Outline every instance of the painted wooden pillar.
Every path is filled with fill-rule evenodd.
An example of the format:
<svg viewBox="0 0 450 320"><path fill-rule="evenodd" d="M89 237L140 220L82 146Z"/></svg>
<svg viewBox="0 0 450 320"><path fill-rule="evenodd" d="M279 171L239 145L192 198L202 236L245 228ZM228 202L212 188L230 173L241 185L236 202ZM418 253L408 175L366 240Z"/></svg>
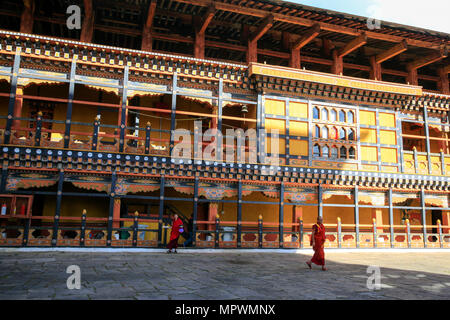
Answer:
<svg viewBox="0 0 450 320"><path fill-rule="evenodd" d="M4 193L6 192L7 179L8 173L8 168L9 162L8 160L4 160L1 172L0 193Z"/></svg>
<svg viewBox="0 0 450 320"><path fill-rule="evenodd" d="M279 212L279 247L282 248L284 247L284 195L285 189L284 182L281 182L280 187L280 193Z"/></svg>
<svg viewBox="0 0 450 320"><path fill-rule="evenodd" d="M285 112L286 116L285 125L285 165L288 166L290 165L290 126L289 115L290 113L289 108L290 106L289 99L286 100Z"/></svg>
<svg viewBox="0 0 450 320"><path fill-rule="evenodd" d="M299 219L299 234L300 248L303 248L304 246L304 232L303 219Z"/></svg>
<svg viewBox="0 0 450 320"><path fill-rule="evenodd" d="M23 0L24 8L24 9L21 15L20 30L21 33L25 33L32 34L33 32L34 17L35 5L34 0Z"/></svg>
<svg viewBox="0 0 450 320"><path fill-rule="evenodd" d="M24 232L22 242L22 246L27 246L29 237L29 233L31 222L31 218L24 220ZM442 235L441 233L440 239L442 239ZM442 244L442 240L441 243ZM442 245L440 246L442 247Z"/></svg>
<svg viewBox="0 0 450 320"><path fill-rule="evenodd" d="M389 213L390 234L391 249L392 248L394 248L394 227L393 206L393 192L392 188L389 188L388 195Z"/></svg>
<svg viewBox="0 0 450 320"><path fill-rule="evenodd" d="M359 200L358 193L359 195L359 190L358 186L355 186L354 195L354 206L355 204L354 213L355 226L356 240L356 247L358 248L360 247L359 240L360 239L359 232L360 234L359 227Z"/></svg>
<svg viewBox="0 0 450 320"><path fill-rule="evenodd" d="M18 85L16 91L16 97L13 114L13 118L19 118L22 116L23 100L23 91L24 89L22 85ZM21 120L14 119L12 125L12 130L16 130L19 129L21 124Z"/></svg>
<svg viewBox="0 0 450 320"><path fill-rule="evenodd" d="M134 214L133 227L133 247L137 247L138 231L138 223L139 213L137 210Z"/></svg>
<svg viewBox="0 0 450 320"><path fill-rule="evenodd" d="M258 163L263 163L263 154L265 154L265 147L263 137L261 136L263 131L264 126L263 119L263 96L260 92L258 95L257 104L257 122L256 126L257 140L257 155L258 155L257 159Z"/></svg>
<svg viewBox="0 0 450 320"><path fill-rule="evenodd" d="M121 91L122 89L122 99L120 113L120 133L119 148L119 152L123 152L124 150L126 127L127 106L128 104L128 88L127 90L128 85L129 67L125 65L124 72L124 76Z"/></svg>
<svg viewBox="0 0 450 320"><path fill-rule="evenodd" d="M80 235L80 247L84 247L85 245L85 239L86 233L85 235L86 227L86 221L87 213L86 209L83 209L82 214L81 222Z"/></svg>
<svg viewBox="0 0 450 320"><path fill-rule="evenodd" d="M41 141L42 123L42 117L43 115L41 111L39 111L36 119L36 123L35 138L35 146L40 146Z"/></svg>
<svg viewBox="0 0 450 320"><path fill-rule="evenodd" d="M422 222L423 228L423 233L424 247L427 248L427 239L426 220L426 211L425 206L426 208L425 197L425 192L423 188L421 190L421 197L420 195L421 203Z"/></svg>
<svg viewBox="0 0 450 320"><path fill-rule="evenodd" d="M61 212L62 195L63 191L64 174L64 170L60 170L59 173L57 189L56 205L55 210L53 229L52 242L52 246L56 246L57 244L58 233L59 223Z"/></svg>
<svg viewBox="0 0 450 320"><path fill-rule="evenodd" d="M178 87L177 86L177 75L176 71L173 75L172 84L172 92L171 113L171 122L170 129L171 133L170 136L170 149L169 147L170 152L170 156L172 155L172 151L174 147L174 131L176 128L176 104Z"/></svg>
<svg viewBox="0 0 450 320"><path fill-rule="evenodd" d="M94 151L98 149L98 137L100 125L100 118L98 114L94 121L93 133L92 138L92 145L91 149Z"/></svg>
<svg viewBox="0 0 450 320"><path fill-rule="evenodd" d="M145 154L149 154L150 153L151 139L151 123L149 122L148 121L146 126L145 133Z"/></svg>
<svg viewBox="0 0 450 320"><path fill-rule="evenodd" d="M263 219L262 215L259 215L258 222L258 248L263 248Z"/></svg>
<svg viewBox="0 0 450 320"><path fill-rule="evenodd" d="M224 158L224 153L222 148L223 144L222 131L222 125L223 103L223 78L219 78L218 96L217 117L217 128L218 132L216 138L217 139L218 139L217 143L216 158L217 160L222 161Z"/></svg>
<svg viewBox="0 0 450 320"><path fill-rule="evenodd" d="M115 189L116 181L117 177L115 172L113 172L111 176L111 185L109 197L109 210L107 228L107 246L111 246L112 233L114 214L115 194Z"/></svg>
<svg viewBox="0 0 450 320"><path fill-rule="evenodd" d="M65 132L64 137L64 148L68 148L70 143L70 136L72 117L72 111L74 95L75 85L75 81L76 69L77 65L75 59L73 59L71 63L71 66L69 78L69 87L68 100L66 114Z"/></svg>
<svg viewBox="0 0 450 320"><path fill-rule="evenodd" d="M197 246L196 245L197 224L198 216L198 196L199 178L195 176L194 184L194 188L193 207L193 218L192 243L193 247Z"/></svg>
<svg viewBox="0 0 450 320"><path fill-rule="evenodd" d="M426 138L426 148L427 154L428 170L429 174L432 174L432 164L431 157L430 153L431 153L429 128L428 123L428 114L427 107L424 103L423 108L424 126Z"/></svg>
<svg viewBox="0 0 450 320"><path fill-rule="evenodd" d="M212 231L215 229L213 224L212 223L216 221L216 217L218 216L218 203L209 203L208 206L208 219L209 225L208 223L207 229L208 231Z"/></svg>
<svg viewBox="0 0 450 320"><path fill-rule="evenodd" d="M242 223L242 182L240 179L238 182L238 186L237 215L237 247L240 248L241 246Z"/></svg>
<svg viewBox="0 0 450 320"><path fill-rule="evenodd" d="M318 216L322 217L323 219L323 189L321 185L319 185L318 188Z"/></svg>
<svg viewBox="0 0 450 320"><path fill-rule="evenodd" d="M16 51L14 59L14 63L12 71L11 82L11 88L9 101L8 108L8 113L5 132L4 135L4 144L9 144L10 142L12 124L13 120L12 120L14 112L15 103L17 91L17 86L20 63L21 55L20 57L21 47L17 48L16 47Z"/></svg>
<svg viewBox="0 0 450 320"><path fill-rule="evenodd" d="M162 228L164 209L164 203L165 183L165 176L163 175L161 176L160 185L160 191L159 208L158 227L158 247L161 246L162 242Z"/></svg>
<svg viewBox="0 0 450 320"><path fill-rule="evenodd" d="M116 198L114 199L113 210L113 228L119 228L120 226L120 221L119 221L121 213L121 198Z"/></svg>

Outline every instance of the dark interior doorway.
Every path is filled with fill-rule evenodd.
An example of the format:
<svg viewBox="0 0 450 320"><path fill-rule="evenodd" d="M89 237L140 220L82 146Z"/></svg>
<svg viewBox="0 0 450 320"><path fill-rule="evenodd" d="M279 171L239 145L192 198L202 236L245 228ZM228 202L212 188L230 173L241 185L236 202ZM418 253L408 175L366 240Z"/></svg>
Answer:
<svg viewBox="0 0 450 320"><path fill-rule="evenodd" d="M433 210L432 213L432 225L435 226L437 225L437 221L440 220L442 223L442 210ZM436 227L432 228L432 233L434 234L438 234L439 232L439 231ZM435 236L433 236L433 241L437 241L439 239Z"/></svg>

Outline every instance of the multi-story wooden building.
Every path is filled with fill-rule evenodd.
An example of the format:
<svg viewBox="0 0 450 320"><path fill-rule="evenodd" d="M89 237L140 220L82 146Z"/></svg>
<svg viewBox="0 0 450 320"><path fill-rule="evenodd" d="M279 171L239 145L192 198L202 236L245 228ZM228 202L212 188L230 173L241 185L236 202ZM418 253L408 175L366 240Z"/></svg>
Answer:
<svg viewBox="0 0 450 320"><path fill-rule="evenodd" d="M309 232L318 214L323 216L328 232L327 247L450 247L449 178L450 174L449 119L449 34L382 22L380 28L361 17L272 0L119 0L27 0L21 1L4 0L0 8L0 127L1 138L0 246L94 246L157 247L166 244L169 213L179 213L185 220L193 216L195 247L257 247L286 248L309 247ZM258 160L228 161L224 158L202 159L202 152L209 143L198 139L209 128L256 130ZM179 140L170 133L176 129L189 130L194 151L182 163L170 157ZM270 165L261 162L262 154L276 154L271 129L279 129L279 161L267 175ZM223 139L227 151L243 156L255 151L249 140L243 147ZM78 8L68 7L79 2L80 29L76 29Z"/></svg>

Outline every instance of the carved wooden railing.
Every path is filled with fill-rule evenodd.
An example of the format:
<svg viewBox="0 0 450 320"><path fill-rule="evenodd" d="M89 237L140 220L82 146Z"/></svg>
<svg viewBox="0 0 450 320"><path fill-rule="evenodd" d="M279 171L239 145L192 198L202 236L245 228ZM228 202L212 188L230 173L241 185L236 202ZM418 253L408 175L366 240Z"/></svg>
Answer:
<svg viewBox="0 0 450 320"><path fill-rule="evenodd" d="M159 230L163 230L161 246L165 244L170 234L170 226L162 221L146 218L140 218L138 213L132 218L122 218L114 219L112 225L108 225L108 218L94 217L86 217L86 211L79 217L61 216L56 222L54 216L30 216L16 219L21 223L13 224L8 221L9 215L0 216L0 246L36 246L47 247L51 246L124 247L158 247L158 238ZM303 224L303 222L284 224L283 243L280 242L279 224L275 222L251 221L242 221L240 231L236 221L216 221L196 221L197 229L194 237L195 247L200 248L310 248L311 235L313 224ZM326 237L325 248L450 248L450 226L442 225L439 220L436 225L427 226L427 232L425 237L422 225L411 225L407 219L404 225L377 225L375 220L372 224L360 224L358 234L354 224L343 224L339 218L336 224L325 224L326 230ZM186 240L181 237L180 242ZM390 235L393 228L393 236Z"/></svg>

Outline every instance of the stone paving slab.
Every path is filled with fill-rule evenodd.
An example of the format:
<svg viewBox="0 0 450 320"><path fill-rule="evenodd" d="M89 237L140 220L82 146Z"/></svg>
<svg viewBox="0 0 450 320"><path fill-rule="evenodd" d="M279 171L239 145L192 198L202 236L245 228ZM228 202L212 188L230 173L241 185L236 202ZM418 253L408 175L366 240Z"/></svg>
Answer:
<svg viewBox="0 0 450 320"><path fill-rule="evenodd" d="M309 271L305 263L311 256L306 254L263 252L189 252L180 250L179 255L168 255L164 253L120 252L0 252L0 299L81 299L194 300L215 299L226 300L272 300L386 299L429 299L450 300L450 251L434 252L339 252L327 251L326 256L329 272L322 272L318 266ZM69 276L66 272L68 265L78 265L81 270L81 290L68 290L66 283ZM382 289L373 291L367 288L367 266L380 266Z"/></svg>

